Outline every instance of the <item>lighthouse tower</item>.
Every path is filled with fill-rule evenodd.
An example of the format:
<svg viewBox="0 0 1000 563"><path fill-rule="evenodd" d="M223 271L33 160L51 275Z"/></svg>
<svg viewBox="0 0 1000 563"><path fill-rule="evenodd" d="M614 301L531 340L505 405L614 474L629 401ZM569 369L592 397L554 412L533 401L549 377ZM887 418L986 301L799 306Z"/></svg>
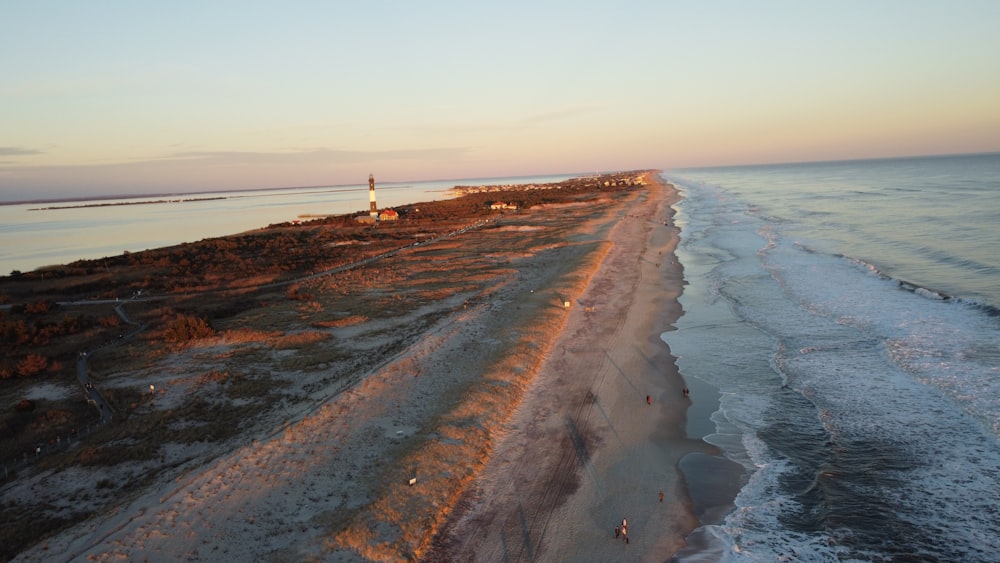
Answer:
<svg viewBox="0 0 1000 563"><path fill-rule="evenodd" d="M374 179L372 174L370 174L369 178L369 182L370 190L369 188L370 202L370 216L373 220L377 220L378 214L375 195L375 184Z"/></svg>

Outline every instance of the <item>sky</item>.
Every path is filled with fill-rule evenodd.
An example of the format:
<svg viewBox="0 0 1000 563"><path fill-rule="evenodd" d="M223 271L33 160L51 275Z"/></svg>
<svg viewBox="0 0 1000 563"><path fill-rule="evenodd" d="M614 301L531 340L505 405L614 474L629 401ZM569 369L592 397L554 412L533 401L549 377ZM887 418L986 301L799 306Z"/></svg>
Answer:
<svg viewBox="0 0 1000 563"><path fill-rule="evenodd" d="M1000 1L960 1L606 1L259 1L5 0L0 7L0 201L89 196L366 183L369 172L381 181L408 181L1000 151Z"/></svg>

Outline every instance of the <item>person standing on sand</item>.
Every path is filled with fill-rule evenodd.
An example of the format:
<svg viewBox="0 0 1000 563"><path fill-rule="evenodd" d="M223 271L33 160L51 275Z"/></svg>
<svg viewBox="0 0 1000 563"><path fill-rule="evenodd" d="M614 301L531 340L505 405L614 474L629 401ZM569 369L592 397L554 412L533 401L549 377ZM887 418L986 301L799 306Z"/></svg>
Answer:
<svg viewBox="0 0 1000 563"><path fill-rule="evenodd" d="M621 530L620 526L616 525L615 528L615 539L617 540L619 537L621 533Z"/></svg>
<svg viewBox="0 0 1000 563"><path fill-rule="evenodd" d="M662 490L660 490L659 493L659 502L663 503L664 494Z"/></svg>

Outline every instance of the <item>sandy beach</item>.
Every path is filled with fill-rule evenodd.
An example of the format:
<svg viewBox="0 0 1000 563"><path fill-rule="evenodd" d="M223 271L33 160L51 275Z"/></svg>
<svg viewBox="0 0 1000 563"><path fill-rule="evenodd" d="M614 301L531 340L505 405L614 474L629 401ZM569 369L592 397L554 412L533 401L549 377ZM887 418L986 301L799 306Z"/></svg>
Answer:
<svg viewBox="0 0 1000 563"><path fill-rule="evenodd" d="M432 560L517 561L552 560L576 561L662 561L684 546L684 536L698 524L694 503L677 465L686 455L704 453L706 462L719 453L702 441L685 437L686 414L691 401L665 344L659 337L681 313L677 300L683 284L681 269L672 252L678 241L670 207L677 197L671 186L657 186L640 195L607 232L612 248L591 279L567 321L503 441L461 503L435 547ZM615 541L613 528L627 518L629 542Z"/></svg>
<svg viewBox="0 0 1000 563"><path fill-rule="evenodd" d="M726 494L715 500L715 481L690 482L717 459L715 449L685 432L690 400L661 335L681 313L677 300L683 285L682 271L672 252L678 240L670 206L678 195L650 172L647 186L595 202L542 206L501 219L494 228L475 237L401 254L390 268L405 272L407 260L460 265L464 254L491 263L480 290L448 293L426 305L435 321L414 328L401 347L344 383L312 391L313 400L294 404L274 417L274 427L245 438L228 453L169 473L108 513L99 514L21 553L16 560L445 560L512 561L561 560L664 560L684 546L684 537L699 524L698 515L726 507ZM391 327L338 327L337 340L378 350ZM180 373L209 356L203 353L172 357L170 369ZM221 362L233 362L224 339L203 345ZM176 401L186 390L163 384L156 401ZM51 486L56 477L43 475L24 485L34 491ZM427 311L411 311L397 320L400 327L428 317ZM614 526L627 517L629 542L614 539ZM677 468L686 455L687 479ZM306 289L322 293L322 279ZM7 490L7 500L26 493Z"/></svg>

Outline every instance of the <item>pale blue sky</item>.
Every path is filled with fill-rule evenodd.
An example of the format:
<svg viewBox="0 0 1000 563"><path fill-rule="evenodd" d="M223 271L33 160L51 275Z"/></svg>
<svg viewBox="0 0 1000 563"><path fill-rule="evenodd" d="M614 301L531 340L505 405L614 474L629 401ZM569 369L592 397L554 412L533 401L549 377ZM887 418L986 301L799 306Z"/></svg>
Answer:
<svg viewBox="0 0 1000 563"><path fill-rule="evenodd" d="M371 171L384 181L501 176L603 170L1000 151L1000 1L681 2L651 1L496 2L323 2L289 1L175 2L6 0L0 8L0 200L124 193L363 183Z"/></svg>

